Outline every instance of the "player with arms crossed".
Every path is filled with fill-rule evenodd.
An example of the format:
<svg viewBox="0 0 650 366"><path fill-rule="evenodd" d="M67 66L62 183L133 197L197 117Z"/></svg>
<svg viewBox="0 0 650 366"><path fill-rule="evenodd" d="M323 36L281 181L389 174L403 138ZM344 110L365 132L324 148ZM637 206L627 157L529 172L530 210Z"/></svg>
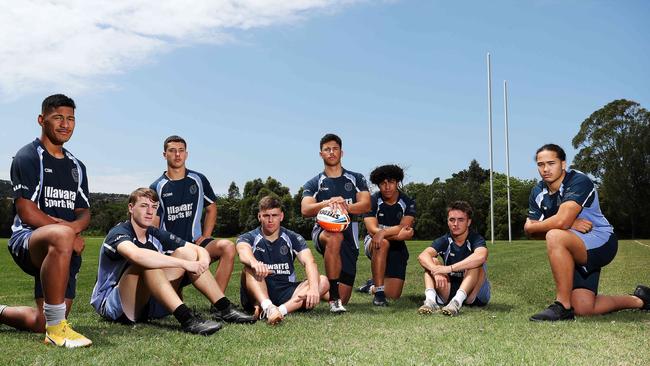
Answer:
<svg viewBox="0 0 650 366"><path fill-rule="evenodd" d="M377 306L388 306L387 296L392 299L398 299L401 295L404 284L409 253L405 241L411 239L414 233L413 228L416 210L414 201L399 190L404 177L403 169L396 165L386 165L375 168L370 175L370 181L379 187L379 192L374 193L371 197L371 211L365 215L364 221L368 234L364 241L365 254L371 261L372 279L368 280L365 285L359 288L360 292L374 293L373 304Z"/></svg>
<svg viewBox="0 0 650 366"><path fill-rule="evenodd" d="M220 260L215 273L215 279L221 290L225 292L232 274L236 252L234 243L226 239L217 240L211 237L217 218L216 196L207 178L202 174L186 168L186 162L188 155L186 142L182 137L174 135L165 139L163 155L167 163L167 170L149 187L156 191L160 200L160 204L157 216L154 220L154 225L174 234L187 241L192 242L206 249L210 255L212 261ZM202 224L201 219L204 209L205 213Z"/></svg>
<svg viewBox="0 0 650 366"><path fill-rule="evenodd" d="M217 285L209 271L210 257L205 249L151 225L158 206L158 195L150 188L140 188L130 194L128 206L130 220L118 224L110 230L100 250L97 280L91 298L91 304L99 315L109 320L127 324L163 317L172 314L180 323L183 330L190 333L208 335L221 329L221 320L238 323L254 322L253 318L234 309ZM212 303L211 312L218 314L217 321L205 320L191 311L183 302L179 294L182 287L190 282Z"/></svg>
<svg viewBox="0 0 650 366"><path fill-rule="evenodd" d="M473 209L466 201L455 201L447 208L448 216L447 220L449 232L433 241L431 247L425 249L419 256L420 265L424 268L425 296L424 304L417 310L421 314L430 314L439 311L446 315L453 316L457 315L464 302L469 306L485 306L489 302L491 286L487 278L487 268L486 263L488 255L485 239L479 234L469 230L472 220ZM442 256L442 261L437 259L438 255ZM445 305L441 310L440 305Z"/></svg>
<svg viewBox="0 0 650 366"><path fill-rule="evenodd" d="M92 345L92 341L73 330L67 320L76 292L76 278L81 265L81 253L84 248L84 241L79 234L88 227L90 221L88 184L85 166L62 146L70 140L75 128L75 102L61 93L47 97L43 102L41 113L38 117L38 123L41 127L41 136L18 151L11 165L11 177L15 217L12 227L12 235L8 243L9 250L14 260L23 271L35 277L34 292L36 307L8 307L0 304L0 321L18 329L46 333L45 343L72 348Z"/></svg>
<svg viewBox="0 0 650 366"><path fill-rule="evenodd" d="M546 144L536 151L536 162L542 181L532 189L529 201L529 214L523 230L531 237L545 238L548 256L556 287L556 300L546 309L530 317L530 321L553 321L574 319L574 315L599 315L623 309L639 309L650 310L650 288L640 285L634 290L634 295L620 296L610 296L598 295L598 286L601 269L613 260L618 248L618 241L611 226L600 210L598 196L593 182L584 174L576 170L566 171L566 154L560 146L553 144Z"/></svg>
<svg viewBox="0 0 650 366"><path fill-rule="evenodd" d="M301 212L304 217L315 217L321 209L327 207L333 210L339 210L354 215L360 215L370 211L370 196L365 178L361 174L349 171L343 168L340 161L343 155L341 139L336 135L327 133L320 141L320 154L324 164L324 171L308 181L303 187L303 197L301 203ZM325 231L316 223L312 231L312 239L316 250L324 256L325 270L329 283L329 295L330 311L334 313L341 313L347 311L343 305L349 301L356 274L356 264L358 257L358 222L352 222L344 232L333 232Z"/></svg>
<svg viewBox="0 0 650 366"><path fill-rule="evenodd" d="M319 275L317 266L311 252L302 236L281 226L284 216L281 203L276 197L267 196L260 199L258 218L260 227L242 235L237 239L237 249L241 263L246 265L242 274L241 301L244 309L251 310L255 307L260 307L269 324L273 325L281 322L287 314L301 308L311 309L318 305L321 298L326 300L329 284L325 276ZM297 282L294 264L296 257L305 268L307 281Z"/></svg>

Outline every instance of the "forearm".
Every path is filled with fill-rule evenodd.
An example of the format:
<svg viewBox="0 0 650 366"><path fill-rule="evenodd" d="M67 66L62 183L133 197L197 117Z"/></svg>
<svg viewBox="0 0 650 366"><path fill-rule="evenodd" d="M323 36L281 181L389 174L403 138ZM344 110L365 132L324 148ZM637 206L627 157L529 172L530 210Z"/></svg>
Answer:
<svg viewBox="0 0 650 366"><path fill-rule="evenodd" d="M202 236L205 238L211 237L213 232L216 225L217 218L218 214L216 204L212 209L212 205L211 205L206 209L202 227Z"/></svg>
<svg viewBox="0 0 650 366"><path fill-rule="evenodd" d="M428 253L424 252L419 255L418 260L420 264L424 269L428 271L432 271L437 266L433 260L433 257Z"/></svg>
<svg viewBox="0 0 650 366"><path fill-rule="evenodd" d="M168 256L158 252L152 250L146 249L141 249L136 254L129 258L131 262L140 266L147 269L179 268L183 268L183 259L177 258L172 256Z"/></svg>
<svg viewBox="0 0 650 366"><path fill-rule="evenodd" d="M352 204L349 204L347 210L349 214L360 215L358 214L363 214L369 211L370 211L371 207L370 206L370 202L363 201L359 201Z"/></svg>
<svg viewBox="0 0 650 366"><path fill-rule="evenodd" d="M305 266L305 270L309 287L312 288L318 289L319 283L319 276L318 269L316 264L313 260L312 262L308 262Z"/></svg>
<svg viewBox="0 0 650 366"><path fill-rule="evenodd" d="M452 265L454 272L462 271L468 269L478 268L484 264L488 256L477 253L475 253L461 261Z"/></svg>
<svg viewBox="0 0 650 366"><path fill-rule="evenodd" d="M390 226L392 227L387 227L383 229L379 229L384 231L384 238L388 240L399 240L398 238L398 234L399 234L401 230L401 226Z"/></svg>
<svg viewBox="0 0 650 366"><path fill-rule="evenodd" d="M542 221L538 221L529 219L525 222L524 230L528 236L535 236L540 235L542 236L552 229L566 229L570 228L571 224L564 221L566 220L562 220L556 215L548 218Z"/></svg>
<svg viewBox="0 0 650 366"><path fill-rule="evenodd" d="M251 249L250 248L247 244L237 244L236 248L240 262L241 263L245 266L250 267L252 267L252 264L257 262L257 260L255 259Z"/></svg>
<svg viewBox="0 0 650 366"><path fill-rule="evenodd" d="M87 208L76 212L76 219L73 221L68 223L71 228L78 234L85 230L89 226L90 222L90 212Z"/></svg>

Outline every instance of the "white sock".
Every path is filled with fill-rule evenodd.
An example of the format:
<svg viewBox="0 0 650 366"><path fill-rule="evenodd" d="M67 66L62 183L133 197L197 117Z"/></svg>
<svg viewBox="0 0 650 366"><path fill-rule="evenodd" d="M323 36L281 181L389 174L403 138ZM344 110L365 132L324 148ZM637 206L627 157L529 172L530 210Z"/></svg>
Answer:
<svg viewBox="0 0 650 366"><path fill-rule="evenodd" d="M53 326L58 324L65 319L66 306L65 303L58 304L54 305L44 303L43 310L44 308L44 314L46 321L46 326Z"/></svg>
<svg viewBox="0 0 650 366"><path fill-rule="evenodd" d="M8 306L9 305L0 305L0 317L4 311Z"/></svg>
<svg viewBox="0 0 650 366"><path fill-rule="evenodd" d="M375 293L378 292L384 292L385 288L385 286L381 285L383 286L375 286Z"/></svg>
<svg viewBox="0 0 650 366"><path fill-rule="evenodd" d="M467 295L464 290L460 289L459 289L456 294L452 299L452 300L456 300L458 302L461 306L466 299L467 297Z"/></svg>
<svg viewBox="0 0 650 366"><path fill-rule="evenodd" d="M288 311L285 305L283 304L278 307L278 308L280 312L283 315L281 316L286 316L288 312Z"/></svg>
<svg viewBox="0 0 650 366"><path fill-rule="evenodd" d="M435 289L433 288L427 288L425 291L425 295L426 301L433 303L436 303L436 299L437 295Z"/></svg>
<svg viewBox="0 0 650 366"><path fill-rule="evenodd" d="M267 298L261 302L261 306L263 311L268 311L266 310L270 307L269 306L273 305L270 299Z"/></svg>

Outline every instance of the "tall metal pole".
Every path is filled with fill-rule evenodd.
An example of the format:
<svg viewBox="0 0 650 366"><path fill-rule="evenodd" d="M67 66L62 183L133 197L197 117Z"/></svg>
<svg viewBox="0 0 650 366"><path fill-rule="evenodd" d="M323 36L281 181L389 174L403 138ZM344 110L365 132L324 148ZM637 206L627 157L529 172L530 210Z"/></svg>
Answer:
<svg viewBox="0 0 650 366"><path fill-rule="evenodd" d="M493 159L492 136L492 109L491 86L491 69L490 54L488 51L487 56L487 62L488 84L488 101L489 143L490 167L490 208L491 230L491 243L494 244L494 205L493 182Z"/></svg>
<svg viewBox="0 0 650 366"><path fill-rule="evenodd" d="M504 80L504 104L505 126L505 137L506 159L506 166L507 180L506 184L507 190L507 203L508 225L508 240L511 244L512 241L511 220L511 207L510 184L510 177L509 154L509 137L508 114L508 101L507 86L507 82L508 81Z"/></svg>

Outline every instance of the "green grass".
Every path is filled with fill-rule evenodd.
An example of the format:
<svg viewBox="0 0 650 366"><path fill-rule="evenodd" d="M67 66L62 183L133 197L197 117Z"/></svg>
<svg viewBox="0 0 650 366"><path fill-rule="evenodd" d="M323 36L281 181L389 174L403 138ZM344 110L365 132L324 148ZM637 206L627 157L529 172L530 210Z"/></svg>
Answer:
<svg viewBox="0 0 650 366"><path fill-rule="evenodd" d="M100 320L88 303L96 275L98 249L102 239L92 238L88 240L79 280L77 300L70 319L78 330L93 340L94 345L86 349L72 350L58 349L42 345L43 335L16 331L4 325L0 326L0 365L91 364L145 364L149 365L232 364L300 365L307 364L462 364L613 365L648 364L647 352L650 332L650 312L626 311L557 324L540 324L528 322L528 317L546 306L553 298L553 284L545 253L544 243L540 241L518 241L512 244L498 242L490 247L489 275L493 285L492 301L486 309L463 308L459 317L448 318L441 315L421 316L415 313L423 298L422 275L415 257L429 242L409 242L411 256L403 297L386 308L372 307L370 296L354 293L348 308L349 312L339 316L330 315L324 303L312 312L292 314L277 328L262 323L251 325L229 325L209 338L180 333L174 318L143 325L123 326ZM637 283L650 283L650 249L631 241L622 241L616 259L602 272L600 292L606 294L629 294ZM0 251L0 303L31 305L33 280L16 267L7 250ZM186 303L206 313L209 305L192 287L185 290ZM237 266L226 294L239 303L238 277L241 269ZM359 259L357 284L366 280L370 272L369 261L362 255ZM6 246L6 239L0 239L0 245ZM315 254L321 269L321 257Z"/></svg>

